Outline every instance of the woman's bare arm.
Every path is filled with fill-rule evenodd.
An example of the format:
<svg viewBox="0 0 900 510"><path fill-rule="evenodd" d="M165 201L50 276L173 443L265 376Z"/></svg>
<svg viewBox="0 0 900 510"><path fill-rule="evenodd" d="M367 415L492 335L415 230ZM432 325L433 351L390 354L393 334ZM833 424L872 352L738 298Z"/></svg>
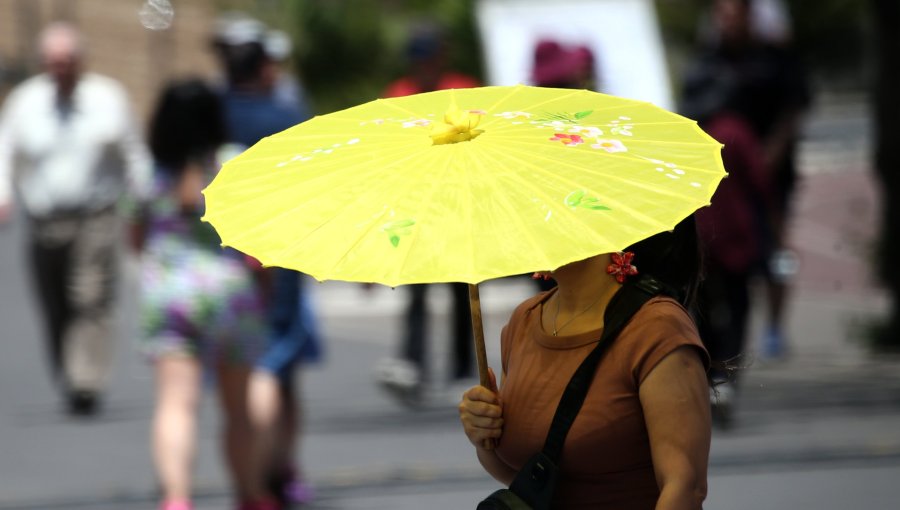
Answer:
<svg viewBox="0 0 900 510"><path fill-rule="evenodd" d="M711 432L709 392L705 371L698 352L693 347L685 346L677 349L667 356L653 369L640 386L639 394L650 439L651 451L657 482L661 491L656 510L700 510L707 491L707 471Z"/></svg>

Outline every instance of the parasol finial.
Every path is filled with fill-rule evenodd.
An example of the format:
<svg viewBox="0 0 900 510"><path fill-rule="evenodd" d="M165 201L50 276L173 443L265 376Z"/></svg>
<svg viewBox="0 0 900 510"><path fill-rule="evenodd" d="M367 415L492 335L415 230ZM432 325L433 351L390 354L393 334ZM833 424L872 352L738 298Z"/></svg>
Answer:
<svg viewBox="0 0 900 510"><path fill-rule="evenodd" d="M439 145L456 143L473 140L484 131L476 128L485 112L478 110L460 110L454 103L447 111L444 116L443 122L438 122L432 125L431 136L434 145Z"/></svg>

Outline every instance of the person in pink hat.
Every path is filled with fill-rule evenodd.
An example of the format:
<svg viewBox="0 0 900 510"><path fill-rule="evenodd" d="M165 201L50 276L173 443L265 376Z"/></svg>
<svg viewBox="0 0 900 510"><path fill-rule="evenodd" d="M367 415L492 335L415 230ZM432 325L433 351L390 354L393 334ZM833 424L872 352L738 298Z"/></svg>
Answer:
<svg viewBox="0 0 900 510"><path fill-rule="evenodd" d="M591 49L583 45L567 47L554 40L545 39L538 42L535 46L531 79L534 85L544 87L583 89L595 90L598 82L596 75L595 56Z"/></svg>

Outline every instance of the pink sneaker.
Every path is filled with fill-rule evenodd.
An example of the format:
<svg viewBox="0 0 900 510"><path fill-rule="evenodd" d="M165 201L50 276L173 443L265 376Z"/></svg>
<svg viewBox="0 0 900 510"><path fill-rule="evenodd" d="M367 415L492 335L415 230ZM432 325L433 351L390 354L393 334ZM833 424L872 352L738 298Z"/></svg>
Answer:
<svg viewBox="0 0 900 510"><path fill-rule="evenodd" d="M172 500L170 501L165 501L161 503L159 509L162 510L193 510L193 506L190 501L182 500Z"/></svg>

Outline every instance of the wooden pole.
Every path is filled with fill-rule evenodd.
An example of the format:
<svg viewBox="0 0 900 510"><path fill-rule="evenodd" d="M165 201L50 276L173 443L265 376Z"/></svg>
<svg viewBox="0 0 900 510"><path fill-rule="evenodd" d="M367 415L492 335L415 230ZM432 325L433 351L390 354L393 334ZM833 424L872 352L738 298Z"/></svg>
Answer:
<svg viewBox="0 0 900 510"><path fill-rule="evenodd" d="M491 388L488 370L488 365L485 346L484 333L479 291L477 284L469 284L469 289L470 303L475 351L478 368L480 384L487 388Z"/></svg>
<svg viewBox="0 0 900 510"><path fill-rule="evenodd" d="M469 284L470 306L472 321L474 345L479 375L480 385L492 390L489 375L484 336L483 320L481 311L479 290L477 284ZM495 447L495 441L491 439L485 439L482 446L486 449L491 450Z"/></svg>

